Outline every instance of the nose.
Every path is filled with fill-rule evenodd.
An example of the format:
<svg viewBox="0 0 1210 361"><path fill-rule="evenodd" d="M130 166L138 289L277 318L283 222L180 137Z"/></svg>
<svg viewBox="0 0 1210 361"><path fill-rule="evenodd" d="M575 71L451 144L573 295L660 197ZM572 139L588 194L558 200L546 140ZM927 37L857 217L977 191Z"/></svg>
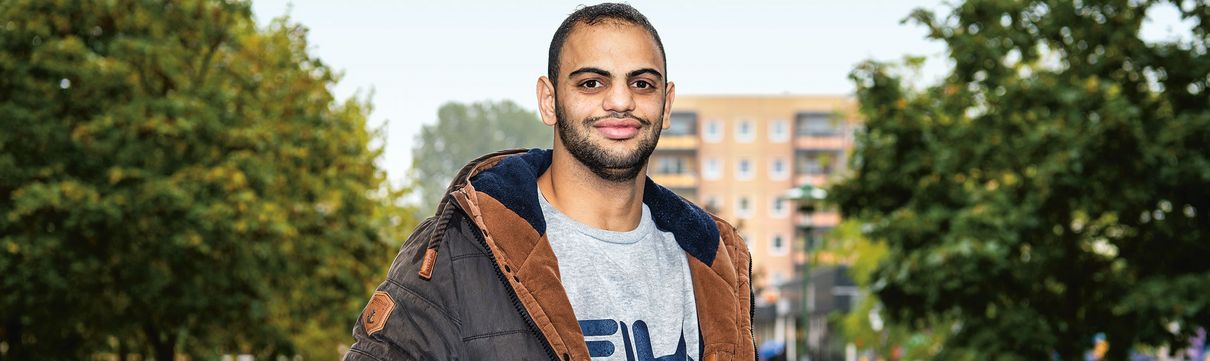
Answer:
<svg viewBox="0 0 1210 361"><path fill-rule="evenodd" d="M603 101L603 110L607 111L620 113L625 112L629 112L634 110L635 104L631 90L628 86L622 85L624 86L614 86L610 88Z"/></svg>

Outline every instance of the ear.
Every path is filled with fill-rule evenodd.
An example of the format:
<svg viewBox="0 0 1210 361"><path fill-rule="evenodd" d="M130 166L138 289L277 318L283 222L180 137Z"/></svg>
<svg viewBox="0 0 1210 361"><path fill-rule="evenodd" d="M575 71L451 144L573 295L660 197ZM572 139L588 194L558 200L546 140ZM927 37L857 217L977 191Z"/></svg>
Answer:
<svg viewBox="0 0 1210 361"><path fill-rule="evenodd" d="M555 106L556 103L554 86L546 76L540 76L537 81L536 88L536 92L540 115L543 123L549 126L554 126L557 121Z"/></svg>
<svg viewBox="0 0 1210 361"><path fill-rule="evenodd" d="M663 112L663 120L662 129L670 129L670 115L673 103L675 99L675 83L669 81L667 85L666 97Z"/></svg>

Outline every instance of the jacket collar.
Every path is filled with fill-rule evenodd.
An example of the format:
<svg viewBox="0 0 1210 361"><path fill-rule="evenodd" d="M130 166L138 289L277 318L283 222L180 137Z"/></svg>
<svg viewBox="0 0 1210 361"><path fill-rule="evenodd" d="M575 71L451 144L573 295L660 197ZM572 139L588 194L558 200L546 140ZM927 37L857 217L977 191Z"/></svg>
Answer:
<svg viewBox="0 0 1210 361"><path fill-rule="evenodd" d="M538 201L537 178L551 166L553 150L536 148L525 151L519 150L514 153L502 155L502 159L493 163L491 159L484 159L487 169L478 169L470 174L470 181L475 189L493 197L510 210L525 220L541 235L545 235L546 223ZM646 177L643 201L649 208L655 225L661 230L673 233L678 243L685 252L707 265L712 264L719 246L720 236L716 223L708 213L658 184Z"/></svg>

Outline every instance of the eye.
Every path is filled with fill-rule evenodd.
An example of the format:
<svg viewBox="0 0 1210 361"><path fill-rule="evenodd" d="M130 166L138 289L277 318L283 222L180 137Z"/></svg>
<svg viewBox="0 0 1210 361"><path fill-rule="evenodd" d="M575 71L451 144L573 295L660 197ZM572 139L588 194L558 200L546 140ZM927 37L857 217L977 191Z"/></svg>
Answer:
<svg viewBox="0 0 1210 361"><path fill-rule="evenodd" d="M645 80L639 80L634 82L634 86L637 88L642 89L647 89L654 88L654 85L649 82Z"/></svg>
<svg viewBox="0 0 1210 361"><path fill-rule="evenodd" d="M580 87L592 89L600 88L603 87L603 83L600 81L594 79L590 79L580 83Z"/></svg>

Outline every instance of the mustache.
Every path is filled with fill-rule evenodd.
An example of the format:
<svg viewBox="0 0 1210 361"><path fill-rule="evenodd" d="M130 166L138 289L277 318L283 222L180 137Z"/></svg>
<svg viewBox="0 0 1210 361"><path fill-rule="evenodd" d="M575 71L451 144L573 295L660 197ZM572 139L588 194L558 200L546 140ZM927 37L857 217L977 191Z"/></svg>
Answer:
<svg viewBox="0 0 1210 361"><path fill-rule="evenodd" d="M627 111L628 112L612 112L606 115L592 116L585 118L583 122L585 126L589 126L598 121L609 118L620 119L630 118L638 121L641 125L646 126L652 125L652 121L635 115L631 112Z"/></svg>

